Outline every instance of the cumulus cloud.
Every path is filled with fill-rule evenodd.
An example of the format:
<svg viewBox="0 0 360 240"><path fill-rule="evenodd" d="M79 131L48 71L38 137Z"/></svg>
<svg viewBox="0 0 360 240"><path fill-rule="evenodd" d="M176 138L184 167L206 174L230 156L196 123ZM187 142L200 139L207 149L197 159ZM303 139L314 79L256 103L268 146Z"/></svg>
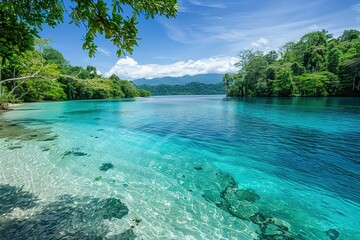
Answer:
<svg viewBox="0 0 360 240"><path fill-rule="evenodd" d="M258 48L264 47L264 46L268 45L269 41L265 38L262 37L257 40L251 43L251 47Z"/></svg>
<svg viewBox="0 0 360 240"><path fill-rule="evenodd" d="M170 64L143 64L145 65L140 64L130 57L126 57L118 60L116 64L112 67L110 71L104 74L108 77L114 74L118 76L123 79L134 80L134 79L145 78L149 79L168 76L175 77L180 77L186 75L191 75L191 76L199 74L216 73L222 73L220 74L236 72L237 68L233 65L238 61L236 57L223 57L211 58L196 60L180 61Z"/></svg>

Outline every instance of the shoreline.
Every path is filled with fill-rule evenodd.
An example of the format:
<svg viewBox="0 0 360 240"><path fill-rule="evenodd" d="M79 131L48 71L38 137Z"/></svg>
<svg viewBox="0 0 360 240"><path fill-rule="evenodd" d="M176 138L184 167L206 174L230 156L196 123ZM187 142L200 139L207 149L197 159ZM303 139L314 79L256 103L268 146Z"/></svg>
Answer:
<svg viewBox="0 0 360 240"><path fill-rule="evenodd" d="M224 104L222 97L209 97L204 100L200 97L170 97L144 103L125 104L94 102L87 104L77 101L72 104L45 103L50 105L45 107L40 104L15 107L13 111L0 116L0 138L2 146L0 177L9 190L19 190L25 197L14 203L26 201L41 202L35 215L30 215L33 210L29 209L29 217L23 215L16 217L19 211L15 206L7 211L17 209L5 221L10 224L19 220L18 233L49 215L54 220L49 226L59 227L54 221L61 223L64 219L70 224L78 219L94 219L78 226L80 230L90 233L97 222L99 232L110 226L111 235L121 234L127 226L134 226L134 233L151 239L157 236L180 236L181 240L188 234L198 238L214 239L219 234L214 227L224 228L223 238L227 238L230 234L238 239L270 238L269 234L278 234L290 239L303 232L312 238L328 239L327 235L338 235L347 240L358 233L353 214L358 208L345 199L356 199L356 191L327 181L329 174L309 178L310 171L300 165L299 169L304 170L304 174L278 167L291 161L291 156L305 165L308 155L304 155L312 146L305 143L309 140L315 140L333 133L341 134L353 129L352 124L356 118L358 110L346 108L347 116L340 114L343 108L315 108L316 116L307 108L297 108L297 100L293 104L297 111L288 107L288 101L277 102L269 109L260 100L258 105L250 105L246 103ZM130 213L122 219L110 222L91 214L109 197L117 198L128 207ZM281 139L274 139L277 153L258 156L252 146L262 149L263 142L272 138L275 132ZM252 143L224 148L224 143L243 138L252 138ZM339 135L333 135L327 142L320 141L317 149L326 149L335 145ZM282 143L287 143L288 134L294 134L305 144L290 142L284 150ZM246 135L239 126L239 122L246 123L255 131ZM5 226L0 235L11 236L12 225ZM347 177L329 175L340 182L351 180L351 172ZM42 233L46 236L51 236L36 226L32 234ZM113 164L113 169L102 171L102 164ZM350 152L344 159L354 160L357 154ZM318 161L324 161L334 152L330 151ZM73 215L67 214L69 208L79 209ZM345 147L341 144L336 151L344 151ZM312 204L314 199L327 204ZM341 122L341 126L334 129L335 122ZM233 132L224 133L224 126ZM194 221L198 225L196 229L191 226ZM142 219L137 228L136 219ZM298 151L294 156L286 153ZM256 111L251 116L246 111ZM331 115L323 119L323 113ZM314 127L319 130L313 136ZM263 135L263 129L267 129L267 135ZM214 126L209 133L208 126ZM160 224L153 224L155 218ZM272 168L269 163L277 163ZM347 227L342 225L348 220ZM305 118L299 120L299 114ZM344 145L351 144L350 139ZM204 121L199 123L200 116Z"/></svg>
<svg viewBox="0 0 360 240"><path fill-rule="evenodd" d="M19 106L23 104L24 103L8 103L4 102L0 104L0 114L4 112L10 111L14 109L12 108Z"/></svg>

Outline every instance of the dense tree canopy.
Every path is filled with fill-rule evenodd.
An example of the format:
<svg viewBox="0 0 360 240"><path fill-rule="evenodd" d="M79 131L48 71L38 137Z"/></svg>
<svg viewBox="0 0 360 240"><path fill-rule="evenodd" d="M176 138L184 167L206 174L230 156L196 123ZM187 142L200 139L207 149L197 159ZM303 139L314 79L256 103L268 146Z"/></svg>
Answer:
<svg viewBox="0 0 360 240"><path fill-rule="evenodd" d="M240 52L239 56L239 60L236 65L239 69L238 73L232 75L226 74L223 78L224 85L229 96L283 96L287 97L292 96L360 96L360 31L352 29L344 31L343 35L338 38L334 38L325 30L306 34L296 43L290 42L281 47L278 53L271 51L267 54L259 51L247 50Z"/></svg>
<svg viewBox="0 0 360 240"><path fill-rule="evenodd" d="M221 83L215 84L208 84L196 82L192 82L184 85L167 85L163 84L154 86L146 85L139 85L140 88L149 91L153 95L206 95L221 94L225 94L224 87Z"/></svg>
<svg viewBox="0 0 360 240"><path fill-rule="evenodd" d="M1 65L4 65L6 61L10 61L18 55L24 54L28 50L32 50L35 38L38 37L38 32L44 24L54 27L64 21L64 14L68 14L72 24L86 28L86 34L84 38L83 49L88 50L90 57L95 55L97 47L94 42L95 38L99 34L103 35L113 43L118 48L117 55L119 56L127 52L131 54L133 46L137 45L137 19L141 14L148 18L153 18L157 15L163 15L167 17L175 17L177 10L177 0L154 0L150 1L144 0L114 0L110 1L98 0L73 0L66 6L62 0L4 0L0 2L0 49Z"/></svg>
<svg viewBox="0 0 360 240"><path fill-rule="evenodd" d="M61 53L56 50L45 45L38 47L32 47L37 50L29 51L13 59L13 61L0 69L2 77L0 81L0 103L3 101L32 101L55 100L91 99L114 98L129 98L141 96L151 96L148 91L137 89L135 85L131 82L121 79L114 75L109 78L103 78L97 74L96 68L90 65L85 68L78 66L71 66ZM37 41L41 44L45 41Z"/></svg>

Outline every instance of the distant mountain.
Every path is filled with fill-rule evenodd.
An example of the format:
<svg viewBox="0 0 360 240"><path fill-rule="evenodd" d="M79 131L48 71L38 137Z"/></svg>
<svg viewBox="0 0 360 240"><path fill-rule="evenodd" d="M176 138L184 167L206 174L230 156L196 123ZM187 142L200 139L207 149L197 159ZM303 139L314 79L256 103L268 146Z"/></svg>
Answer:
<svg viewBox="0 0 360 240"><path fill-rule="evenodd" d="M224 74L202 74L200 75L188 76L188 75L180 77L166 77L150 79L139 79L132 81L137 85L144 85L155 86L164 84L165 85L184 85L189 83L194 82L209 84L217 84L222 82L222 78Z"/></svg>
<svg viewBox="0 0 360 240"><path fill-rule="evenodd" d="M225 94L225 91L224 86L222 83L212 84L206 84L197 82L193 82L183 85L167 85L163 84L154 86L144 85L140 85L136 86L140 89L143 89L148 91L152 93L152 95L156 96L159 95L208 95L221 94Z"/></svg>

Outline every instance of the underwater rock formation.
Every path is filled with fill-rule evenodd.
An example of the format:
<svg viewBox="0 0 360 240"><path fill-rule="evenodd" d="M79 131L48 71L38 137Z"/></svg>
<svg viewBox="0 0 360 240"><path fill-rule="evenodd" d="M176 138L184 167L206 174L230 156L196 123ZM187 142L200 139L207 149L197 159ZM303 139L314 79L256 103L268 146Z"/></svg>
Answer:
<svg viewBox="0 0 360 240"><path fill-rule="evenodd" d="M137 236L135 234L132 228L129 229L118 235L112 236L108 238L105 239L114 240L135 240Z"/></svg>
<svg viewBox="0 0 360 240"><path fill-rule="evenodd" d="M80 151L74 150L70 151L67 151L63 153L63 157L61 158L65 158L64 157L72 155L73 156L85 156L89 154Z"/></svg>
<svg viewBox="0 0 360 240"><path fill-rule="evenodd" d="M95 211L102 215L103 219L109 219L116 218L120 219L126 215L127 215L129 210L125 204L120 201L122 200L115 198L108 198L101 201L99 206L96 207L98 207Z"/></svg>
<svg viewBox="0 0 360 240"><path fill-rule="evenodd" d="M6 148L10 150L21 149L23 146L16 144L9 144L4 146L6 147Z"/></svg>
<svg viewBox="0 0 360 240"><path fill-rule="evenodd" d="M340 234L336 229L330 229L325 232L327 236L328 236L330 240L334 240L339 239L337 238L341 235Z"/></svg>
<svg viewBox="0 0 360 240"><path fill-rule="evenodd" d="M115 167L114 166L112 163L104 163L100 166L99 170L100 168L100 171L107 171Z"/></svg>
<svg viewBox="0 0 360 240"><path fill-rule="evenodd" d="M0 138L8 140L31 141L31 140L40 141L52 141L58 138L59 137L58 135L51 132L50 128L34 128L36 129L26 127L22 124L21 123L11 122L6 120L2 118L0 118Z"/></svg>
<svg viewBox="0 0 360 240"><path fill-rule="evenodd" d="M202 196L206 201L213 203L219 208L233 216L242 220L249 221L258 226L258 239L265 240L297 240L304 239L301 234L296 234L290 231L290 224L280 219L272 217L261 211L260 207L255 202L261 198L254 190L249 188L245 189L239 189L235 179L230 175L220 171L215 174L216 183L220 185L220 189L216 188L210 189L205 189ZM337 235L332 232L328 234Z"/></svg>

